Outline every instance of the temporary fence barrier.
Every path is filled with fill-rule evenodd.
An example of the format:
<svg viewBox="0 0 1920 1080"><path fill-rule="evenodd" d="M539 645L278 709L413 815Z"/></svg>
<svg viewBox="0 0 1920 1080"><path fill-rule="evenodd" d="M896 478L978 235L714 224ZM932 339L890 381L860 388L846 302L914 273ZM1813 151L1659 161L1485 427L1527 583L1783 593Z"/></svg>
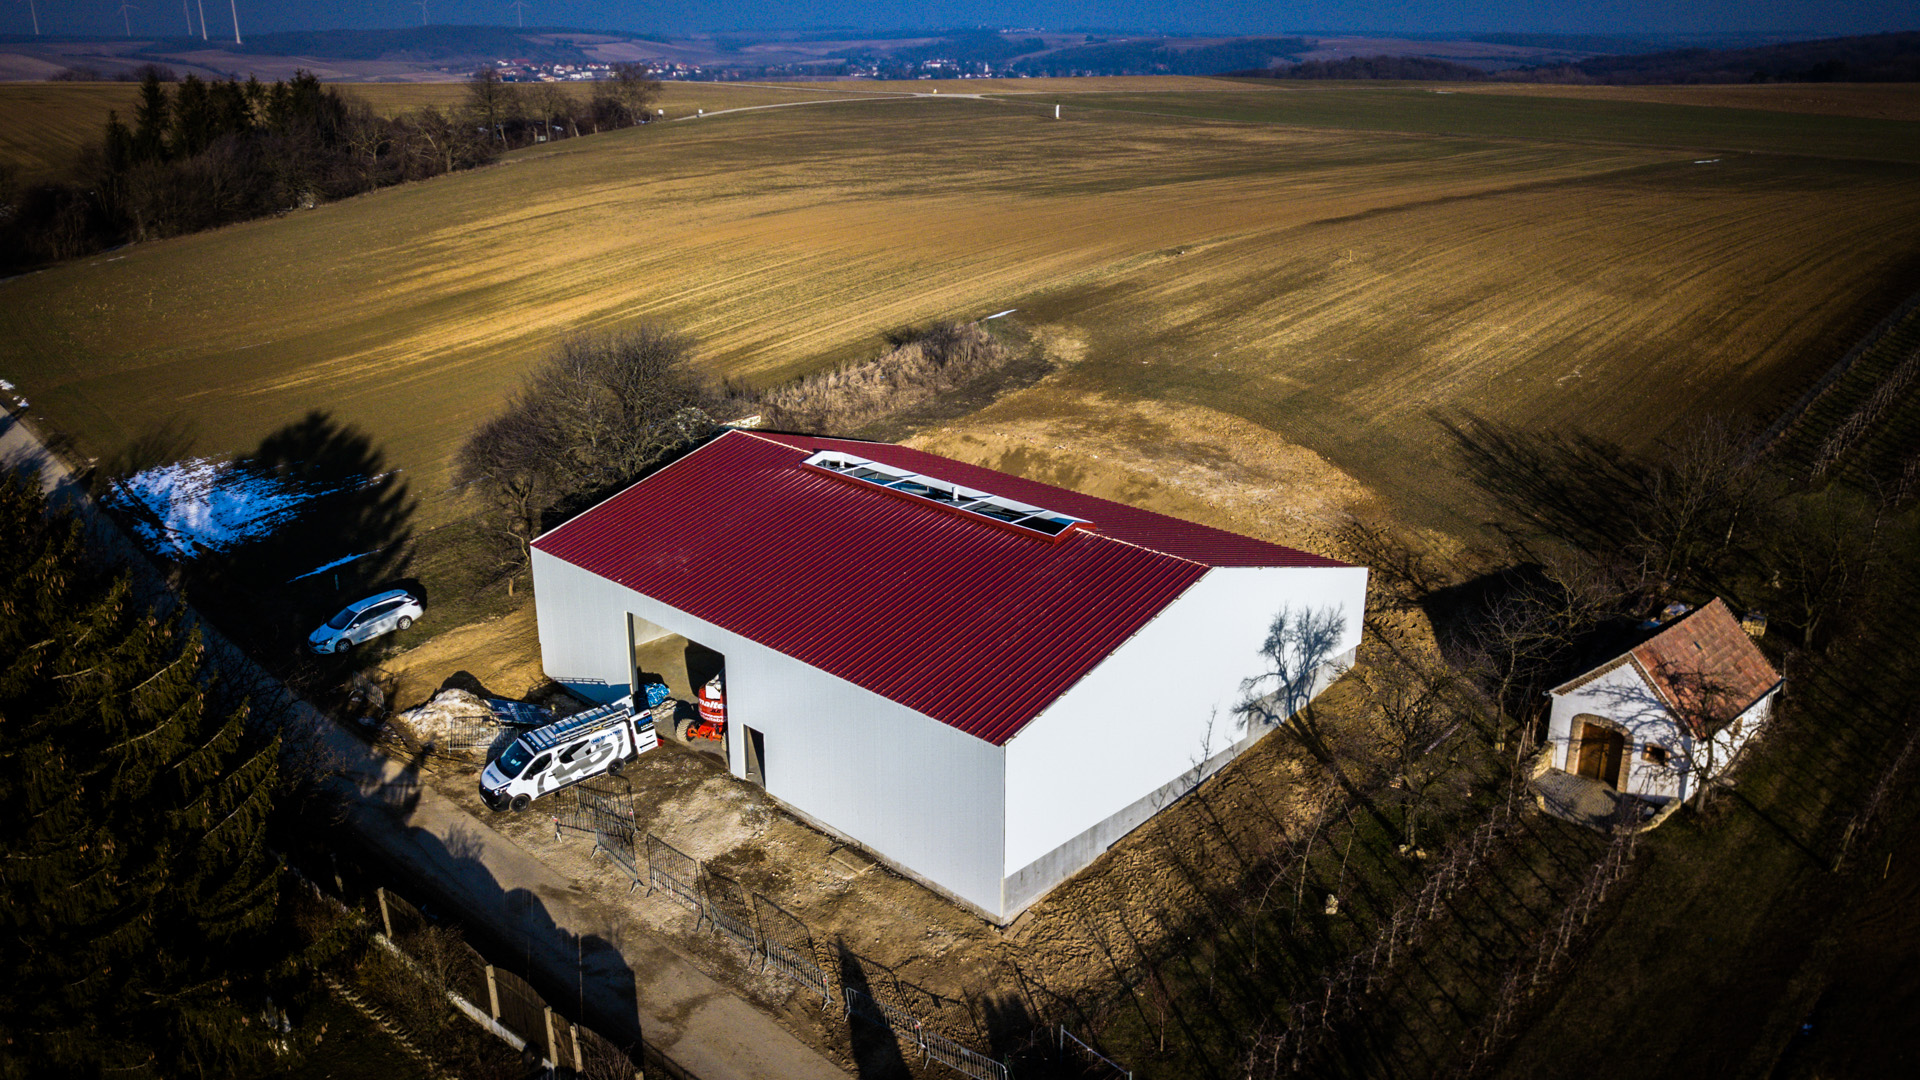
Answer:
<svg viewBox="0 0 1920 1080"><path fill-rule="evenodd" d="M842 987L846 1016L888 1029L897 1037L910 1038L924 1061L935 1061L977 1080L1011 1080L1007 1066L939 1034L927 1031L921 1021L905 1010L851 987Z"/></svg>
<svg viewBox="0 0 1920 1080"><path fill-rule="evenodd" d="M936 1033L920 1030L919 1035L923 1059L937 1062L976 1080L1011 1080L1007 1066Z"/></svg>
<svg viewBox="0 0 1920 1080"><path fill-rule="evenodd" d="M703 915L717 933L732 940L743 948L751 955L759 956L760 946L758 936L751 922L731 913L717 903L709 889L702 898Z"/></svg>
<svg viewBox="0 0 1920 1080"><path fill-rule="evenodd" d="M599 790L583 785L565 789L555 795L551 813L555 828L555 840L559 840L562 829L591 834L604 822L613 822L631 829L633 818L630 793Z"/></svg>
<svg viewBox="0 0 1920 1080"><path fill-rule="evenodd" d="M1132 1073L1106 1057L1075 1036L1062 1025L1056 1024L1056 1046L1062 1057L1071 1056L1085 1065L1099 1067L1103 1066L1114 1074L1127 1080L1132 1080Z"/></svg>
<svg viewBox="0 0 1920 1080"><path fill-rule="evenodd" d="M595 830L596 820L594 809L581 800L577 788L559 793L555 798L552 814L556 840L560 840L563 829L591 835Z"/></svg>
<svg viewBox="0 0 1920 1080"><path fill-rule="evenodd" d="M485 762L491 758L494 745L512 733L511 729L467 729L435 742L434 749L441 755L460 758L472 762Z"/></svg>
<svg viewBox="0 0 1920 1080"><path fill-rule="evenodd" d="M649 894L657 888L676 900L686 904L697 913L703 913L702 895L694 883L698 880L699 863L653 835L649 834L646 839L647 867L647 884Z"/></svg>
<svg viewBox="0 0 1920 1080"><path fill-rule="evenodd" d="M820 994L823 1006L830 1002L830 988L826 971L811 958L798 951L768 940L763 940L762 951L765 967Z"/></svg>
<svg viewBox="0 0 1920 1080"><path fill-rule="evenodd" d="M594 831L594 853L605 853L609 858L629 879L629 893L646 882L638 868L638 855L636 849L636 834L633 825L602 815L597 820Z"/></svg>

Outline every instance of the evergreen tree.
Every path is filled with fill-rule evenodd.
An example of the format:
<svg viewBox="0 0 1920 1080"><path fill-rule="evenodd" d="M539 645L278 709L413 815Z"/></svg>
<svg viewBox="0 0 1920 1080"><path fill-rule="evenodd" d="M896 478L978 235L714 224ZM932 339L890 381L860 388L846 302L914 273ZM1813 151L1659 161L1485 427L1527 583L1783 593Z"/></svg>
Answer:
<svg viewBox="0 0 1920 1080"><path fill-rule="evenodd" d="M88 560L81 524L68 512L51 513L37 488L10 476L0 480L0 821L0 971L0 1075L231 1075L266 1057L269 1033L259 1019L270 974L287 972L287 938L277 919L277 863L265 846L265 829L278 779L278 741L248 733L245 707L215 708L202 640L179 619L136 602L129 575L109 573Z"/></svg>
<svg viewBox="0 0 1920 1080"><path fill-rule="evenodd" d="M194 75L188 75L179 86L174 102L171 147L174 156L178 158L190 158L204 151L214 136L217 122L214 103L207 84Z"/></svg>
<svg viewBox="0 0 1920 1080"><path fill-rule="evenodd" d="M136 161L152 161L165 159L166 141L170 125L171 101L158 73L149 68L141 84L139 97L135 108L134 149Z"/></svg>

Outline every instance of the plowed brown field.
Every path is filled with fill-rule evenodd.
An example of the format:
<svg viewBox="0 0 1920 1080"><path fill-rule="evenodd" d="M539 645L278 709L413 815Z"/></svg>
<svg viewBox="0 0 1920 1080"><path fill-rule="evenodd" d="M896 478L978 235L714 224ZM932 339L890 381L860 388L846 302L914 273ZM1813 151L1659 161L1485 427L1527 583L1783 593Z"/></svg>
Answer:
<svg viewBox="0 0 1920 1080"><path fill-rule="evenodd" d="M1033 425L1090 400L1159 400L1237 418L1314 452L1391 505L1444 526L1458 510L1431 413L1470 409L1531 424L1577 424L1635 442L1655 437L1694 408L1762 408L1798 390L1884 297L1906 287L1920 244L1920 180L1909 166L1754 154L1698 165L1693 150L1609 143L1602 136L1638 107L1568 114L1568 140L1323 129L1243 118L1266 90L1160 94L1153 109L1074 108L1062 122L1028 103L956 98L951 88L938 99L865 95L860 101L750 111L554 144L491 168L192 237L132 248L0 285L0 375L19 383L47 418L99 453L176 410L200 428L202 451L239 451L313 407L368 429L423 494L444 491L454 447L564 332L658 321L695 335L713 372L765 383L866 354L898 324L1014 309L1045 340L1077 343L1078 362L997 406ZM1527 100L1552 128L1556 100ZM1233 123L1165 114L1233 112ZM1373 124L1391 115L1353 96Z"/></svg>

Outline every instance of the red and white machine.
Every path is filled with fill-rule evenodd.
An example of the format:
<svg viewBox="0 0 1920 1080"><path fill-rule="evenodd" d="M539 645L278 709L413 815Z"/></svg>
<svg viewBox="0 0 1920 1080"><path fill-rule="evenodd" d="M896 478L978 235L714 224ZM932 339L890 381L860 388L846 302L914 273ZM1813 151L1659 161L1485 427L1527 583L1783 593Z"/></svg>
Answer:
<svg viewBox="0 0 1920 1080"><path fill-rule="evenodd" d="M717 674L697 692L698 718L687 727L687 739L702 738L717 741L723 740L726 726L726 715L723 680L722 675Z"/></svg>

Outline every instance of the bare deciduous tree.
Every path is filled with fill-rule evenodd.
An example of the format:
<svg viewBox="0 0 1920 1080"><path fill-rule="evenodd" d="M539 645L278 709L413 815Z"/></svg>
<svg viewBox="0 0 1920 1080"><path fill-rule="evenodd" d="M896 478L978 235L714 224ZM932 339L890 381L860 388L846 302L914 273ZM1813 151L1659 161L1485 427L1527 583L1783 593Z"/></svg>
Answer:
<svg viewBox="0 0 1920 1080"><path fill-rule="evenodd" d="M598 84L597 100L611 105L618 124L624 126L644 123L661 90L661 84L650 77L650 70L645 64L627 63L615 65L612 79Z"/></svg>
<svg viewBox="0 0 1920 1080"><path fill-rule="evenodd" d="M513 573L523 568L546 513L566 510L636 476L669 453L708 434L714 427L703 407L713 398L708 382L690 367L691 342L653 327L608 336L568 338L512 397L503 413L477 428L460 450L456 476L461 484L470 484L489 503L488 517L496 533L512 541L505 561Z"/></svg>
<svg viewBox="0 0 1920 1080"><path fill-rule="evenodd" d="M1366 689L1364 715L1367 722L1339 732L1335 746L1343 760L1360 773L1363 785L1378 791L1377 802L1401 808L1404 842L1410 850L1418 847L1421 818L1448 802L1448 796L1465 795L1465 778L1455 744L1466 718L1456 676L1437 663L1427 663L1395 653L1370 663L1361 676Z"/></svg>
<svg viewBox="0 0 1920 1080"><path fill-rule="evenodd" d="M491 67L483 67L475 71L468 81L468 93L466 107L474 122L487 130L488 137L504 145L506 141L506 124L520 113L518 88L505 82L498 70Z"/></svg>

